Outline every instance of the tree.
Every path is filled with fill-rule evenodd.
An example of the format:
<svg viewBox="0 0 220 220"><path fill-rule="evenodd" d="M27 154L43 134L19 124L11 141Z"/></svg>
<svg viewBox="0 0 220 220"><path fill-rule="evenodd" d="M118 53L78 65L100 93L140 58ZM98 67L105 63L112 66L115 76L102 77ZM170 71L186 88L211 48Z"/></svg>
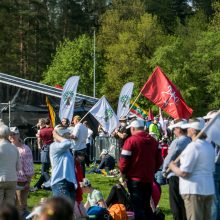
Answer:
<svg viewBox="0 0 220 220"><path fill-rule="evenodd" d="M113 2L112 9L107 11L102 17L100 31L98 37L98 45L101 49L105 60L104 70L106 74L105 81L102 88L102 93L107 95L109 100L116 105L121 88L126 82L133 81L135 84L134 96L139 93L141 88L147 80L147 75L153 70L148 68L148 63L157 46L163 43L164 39L164 35L160 27L157 22L156 18L149 14L145 13L143 5L140 1L136 0L129 1L115 0Z"/></svg>
<svg viewBox="0 0 220 220"><path fill-rule="evenodd" d="M159 1L151 0L142 0L145 4L146 10L150 13L157 16L165 31L169 33L173 33L175 32L175 28L178 20L183 24L184 24L186 19L192 12L190 5L188 0L157 0Z"/></svg>
<svg viewBox="0 0 220 220"><path fill-rule="evenodd" d="M208 31L208 21L205 22L205 17L200 13L188 20L186 25L179 28L176 36L170 37L170 42L160 48L159 46L150 62L152 66L158 65L161 66L170 79L174 82L180 90L184 98L187 102L194 110L194 115L200 116L203 115L212 108L216 108L219 104L218 98L219 94L217 89L219 86L219 62L220 64L219 49L220 45L219 38L219 32L214 32Z"/></svg>
<svg viewBox="0 0 220 220"><path fill-rule="evenodd" d="M48 13L45 3L39 0L34 0L16 1L10 0L12 1L2 1L0 4L0 24L2 28L1 37L1 43L0 47L2 63L0 65L1 71L22 77L35 80L40 80L42 72L45 68L50 59L51 52L53 52L52 40L51 33L48 29L49 25L47 17Z"/></svg>
<svg viewBox="0 0 220 220"><path fill-rule="evenodd" d="M54 56L51 64L48 69L44 74L44 78L43 82L50 85L54 86L55 84L59 84L64 85L67 79L72 76L76 75L80 76L80 80L78 90L83 94L92 95L93 93L93 44L92 39L85 35L83 35L73 41L66 39L63 43L59 45ZM99 54L97 52L96 61L97 59L96 72L96 81L98 82L96 85L98 96L100 93L100 86L103 82L102 73L102 65Z"/></svg>

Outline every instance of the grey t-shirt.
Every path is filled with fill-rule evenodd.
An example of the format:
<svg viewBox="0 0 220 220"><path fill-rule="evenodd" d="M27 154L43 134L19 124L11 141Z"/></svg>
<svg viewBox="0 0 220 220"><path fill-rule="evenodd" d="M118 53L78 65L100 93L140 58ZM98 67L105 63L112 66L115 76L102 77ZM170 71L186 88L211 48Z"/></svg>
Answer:
<svg viewBox="0 0 220 220"><path fill-rule="evenodd" d="M91 207L92 206L97 206L99 201L102 200L104 200L102 195L101 192L95 189L91 192L93 193L89 193L87 197L87 201L89 201Z"/></svg>

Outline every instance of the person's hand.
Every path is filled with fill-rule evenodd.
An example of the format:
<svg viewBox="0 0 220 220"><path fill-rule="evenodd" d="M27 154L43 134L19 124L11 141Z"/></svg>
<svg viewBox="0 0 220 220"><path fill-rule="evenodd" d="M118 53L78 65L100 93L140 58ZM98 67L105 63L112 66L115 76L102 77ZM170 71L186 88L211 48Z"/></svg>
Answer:
<svg viewBox="0 0 220 220"><path fill-rule="evenodd" d="M124 183L125 181L126 183L127 179L125 175L125 174L120 173L122 174L120 175Z"/></svg>
<svg viewBox="0 0 220 220"><path fill-rule="evenodd" d="M169 166L168 166L170 170L174 170L172 169L176 167L176 163L173 161L172 160L169 164Z"/></svg>
<svg viewBox="0 0 220 220"><path fill-rule="evenodd" d="M24 187L25 190L29 190L30 186L30 182L26 182L25 186Z"/></svg>
<svg viewBox="0 0 220 220"><path fill-rule="evenodd" d="M162 174L163 177L166 178L167 178L168 173L165 171L163 171Z"/></svg>

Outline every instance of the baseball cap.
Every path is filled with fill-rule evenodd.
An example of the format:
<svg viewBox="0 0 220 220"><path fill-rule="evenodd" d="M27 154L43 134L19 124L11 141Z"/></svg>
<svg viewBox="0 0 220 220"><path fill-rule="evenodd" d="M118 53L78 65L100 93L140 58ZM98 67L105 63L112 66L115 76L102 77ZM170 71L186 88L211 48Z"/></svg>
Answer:
<svg viewBox="0 0 220 220"><path fill-rule="evenodd" d="M126 121L127 120L125 116L121 116L123 117L120 117L119 121Z"/></svg>
<svg viewBox="0 0 220 220"><path fill-rule="evenodd" d="M205 122L203 118L196 118L196 120L190 121L187 123L182 125L181 128L183 129L192 128L199 131L203 129L205 126Z"/></svg>
<svg viewBox="0 0 220 220"><path fill-rule="evenodd" d="M144 127L144 125L145 125L143 120L139 119L137 119L133 121L130 123L131 124L126 127L127 129L131 127L137 128Z"/></svg>
<svg viewBox="0 0 220 220"><path fill-rule="evenodd" d="M84 187L91 186L91 182L86 178L84 178L82 183L82 187Z"/></svg>
<svg viewBox="0 0 220 220"><path fill-rule="evenodd" d="M187 124L187 120L182 120L175 123L175 121L173 125L172 123L170 126L167 127L171 130L173 130L173 129L178 127L181 128L183 128L181 126L185 124Z"/></svg>
<svg viewBox="0 0 220 220"><path fill-rule="evenodd" d="M10 127L10 132L15 134L19 134L19 131L17 127Z"/></svg>

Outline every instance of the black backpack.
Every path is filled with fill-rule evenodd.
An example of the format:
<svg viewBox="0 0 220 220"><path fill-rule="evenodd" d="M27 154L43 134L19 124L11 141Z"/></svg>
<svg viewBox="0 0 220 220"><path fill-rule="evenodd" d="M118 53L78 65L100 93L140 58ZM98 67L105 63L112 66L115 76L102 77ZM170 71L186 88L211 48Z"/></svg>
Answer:
<svg viewBox="0 0 220 220"><path fill-rule="evenodd" d="M154 220L165 220L165 215L161 209L160 208L156 208L155 212L153 213L154 217Z"/></svg>

